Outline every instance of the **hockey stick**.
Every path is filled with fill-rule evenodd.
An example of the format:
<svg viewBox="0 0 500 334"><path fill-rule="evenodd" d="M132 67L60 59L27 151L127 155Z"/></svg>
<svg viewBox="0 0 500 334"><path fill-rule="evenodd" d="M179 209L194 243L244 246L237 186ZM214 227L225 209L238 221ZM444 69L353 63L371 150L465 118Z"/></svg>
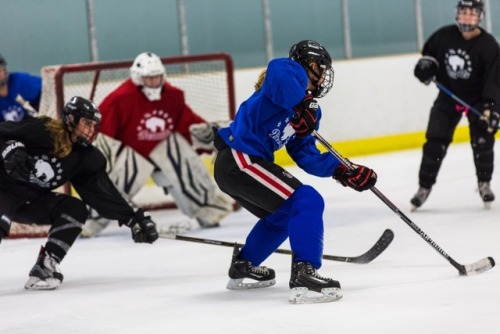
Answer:
<svg viewBox="0 0 500 334"><path fill-rule="evenodd" d="M495 266L495 260L491 257L487 257L468 265L463 265L457 262L449 255L421 229L402 212L386 197L374 186L370 190L390 208L395 213L429 244L440 254L448 260L452 266L458 270L460 275L468 276L482 273L489 270ZM311 134L333 155L343 164L348 168L352 170L354 168L349 160L340 155L326 140L315 131Z"/></svg>
<svg viewBox="0 0 500 334"><path fill-rule="evenodd" d="M454 94L448 89L440 83L434 79L432 80L436 85L436 86L448 96L456 101L466 108L471 111L475 114L480 117L484 115L478 110L461 99ZM499 125L497 125L497 130L499 127Z"/></svg>
<svg viewBox="0 0 500 334"><path fill-rule="evenodd" d="M380 255L390 244L395 236L391 229L386 229L374 245L366 252L359 256L351 257L345 256L327 255L325 254L321 257L326 260L362 264L366 264L370 262ZM159 237L163 238L193 242L207 244L230 247L238 246L242 248L243 244L231 242L185 236L169 233L159 232ZM277 249L275 253L292 255L292 251L284 249Z"/></svg>
<svg viewBox="0 0 500 334"><path fill-rule="evenodd" d="M24 109L28 111L29 115L33 117L37 117L38 113L38 111L32 107L28 100L25 100L19 93L16 97L16 102L18 102Z"/></svg>

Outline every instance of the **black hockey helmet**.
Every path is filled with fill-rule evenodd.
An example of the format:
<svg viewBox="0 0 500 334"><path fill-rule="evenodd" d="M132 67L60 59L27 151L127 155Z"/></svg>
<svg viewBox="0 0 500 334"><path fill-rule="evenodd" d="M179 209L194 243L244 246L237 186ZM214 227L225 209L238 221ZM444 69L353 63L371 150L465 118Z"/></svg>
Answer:
<svg viewBox="0 0 500 334"><path fill-rule="evenodd" d="M99 131L99 127L101 120L101 115L96 105L91 101L79 96L75 96L63 107L62 114L62 119L71 135L76 131L81 118L89 119L96 122L93 135L90 138L82 137L80 133L76 133L76 143L85 147L91 144L96 137Z"/></svg>
<svg viewBox="0 0 500 334"><path fill-rule="evenodd" d="M334 71L332 65L332 59L329 53L322 45L315 41L311 40L303 40L293 45L289 52L289 58L301 64L305 69L314 73L318 80L313 81L313 83L316 87L316 91L312 93L315 97L320 98L326 95L332 87L334 78ZM316 63L321 70L321 74L313 71L310 65L312 62Z"/></svg>
<svg viewBox="0 0 500 334"><path fill-rule="evenodd" d="M483 17L484 13L484 4L483 0L459 0L456 6L457 11L456 22L458 27L461 32L469 32L475 29L481 21ZM478 23L474 25L470 24L463 24L458 21L458 11L465 8L469 8L474 10L478 13L479 17Z"/></svg>

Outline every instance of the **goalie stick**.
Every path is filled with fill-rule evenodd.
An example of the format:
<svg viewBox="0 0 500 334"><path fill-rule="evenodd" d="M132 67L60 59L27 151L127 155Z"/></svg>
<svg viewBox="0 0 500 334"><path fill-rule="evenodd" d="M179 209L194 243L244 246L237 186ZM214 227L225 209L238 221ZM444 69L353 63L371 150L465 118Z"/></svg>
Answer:
<svg viewBox="0 0 500 334"><path fill-rule="evenodd" d="M394 234L392 230L386 229L374 245L366 252L361 255L353 257L344 256L328 255L325 254L321 257L326 260L345 262L360 264L365 264L369 263L381 254L390 244L394 238ZM167 233L159 231L159 236L162 238L201 243L220 246L233 247L236 245L240 248L244 244L239 243L223 241L179 235L174 233ZM277 249L275 253L292 255L292 251L284 249Z"/></svg>
<svg viewBox="0 0 500 334"><path fill-rule="evenodd" d="M460 275L467 276L479 274L491 269L495 266L495 260L491 257L487 257L468 265L463 265L457 262L449 255L421 229L402 212L385 196L374 186L370 190L407 224L429 244L440 254L448 260L450 264L458 270ZM350 169L354 169L351 162L338 153L324 138L315 131L311 134L333 155L343 164Z"/></svg>

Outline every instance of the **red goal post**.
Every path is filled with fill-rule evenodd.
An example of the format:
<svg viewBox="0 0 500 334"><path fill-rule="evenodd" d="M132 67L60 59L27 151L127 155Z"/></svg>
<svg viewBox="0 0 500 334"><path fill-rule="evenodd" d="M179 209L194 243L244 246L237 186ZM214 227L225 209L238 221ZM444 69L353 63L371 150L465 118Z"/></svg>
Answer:
<svg viewBox="0 0 500 334"><path fill-rule="evenodd" d="M233 119L236 111L235 100L234 71L233 61L229 54L223 53L191 55L160 58L166 69L166 80L173 85L183 90L185 94L186 103L198 114L209 122L228 121ZM93 100L98 106L108 94L130 77L129 69L134 60L112 61L46 66L42 68L42 96L38 114L58 118L65 103L73 96L81 96ZM169 197L164 195L161 189L152 185L145 187L134 199L135 204L150 210L160 208L171 208L176 206ZM9 238L36 237L47 236L48 226L25 225L13 223Z"/></svg>

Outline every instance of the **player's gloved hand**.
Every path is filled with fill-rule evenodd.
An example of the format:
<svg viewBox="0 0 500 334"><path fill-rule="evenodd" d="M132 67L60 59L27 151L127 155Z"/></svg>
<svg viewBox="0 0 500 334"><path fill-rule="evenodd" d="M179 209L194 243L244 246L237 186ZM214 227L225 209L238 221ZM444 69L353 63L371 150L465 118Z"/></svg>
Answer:
<svg viewBox="0 0 500 334"><path fill-rule="evenodd" d="M500 114L499 106L495 103L491 101L483 103L482 110L482 114L479 118L479 122L478 124L480 128L490 133L494 134L497 132L499 124Z"/></svg>
<svg viewBox="0 0 500 334"><path fill-rule="evenodd" d="M367 167L359 165L353 164L352 165L354 169L348 169L345 165L341 164L335 169L332 177L345 187L347 186L357 191L363 191L367 190L371 188L376 184L377 178L377 174L371 169Z"/></svg>
<svg viewBox="0 0 500 334"><path fill-rule="evenodd" d="M2 146L1 153L1 157L3 161L4 168L8 175L13 178L19 181L25 182L29 182L30 178L30 174L34 171L35 167L35 161L28 153L23 143L13 140L9 140Z"/></svg>
<svg viewBox="0 0 500 334"><path fill-rule="evenodd" d="M311 94L307 94L301 102L293 108L295 112L290 122L291 126L292 126L296 133L297 137L304 138L312 133L316 129L317 123L317 118L318 104Z"/></svg>
<svg viewBox="0 0 500 334"><path fill-rule="evenodd" d="M426 85L430 83L437 73L439 67L439 63L434 57L428 56L424 56L420 58L414 69L414 74L420 81Z"/></svg>
<svg viewBox="0 0 500 334"><path fill-rule="evenodd" d="M152 221L150 216L145 216L143 209L138 209L135 213L134 217L126 221L120 221L120 225L124 224L131 228L133 240L137 243L152 243L158 239L158 234L155 223Z"/></svg>
<svg viewBox="0 0 500 334"><path fill-rule="evenodd" d="M0 242L5 237L9 235L10 228L11 224L9 217L8 219L5 215L0 218Z"/></svg>

